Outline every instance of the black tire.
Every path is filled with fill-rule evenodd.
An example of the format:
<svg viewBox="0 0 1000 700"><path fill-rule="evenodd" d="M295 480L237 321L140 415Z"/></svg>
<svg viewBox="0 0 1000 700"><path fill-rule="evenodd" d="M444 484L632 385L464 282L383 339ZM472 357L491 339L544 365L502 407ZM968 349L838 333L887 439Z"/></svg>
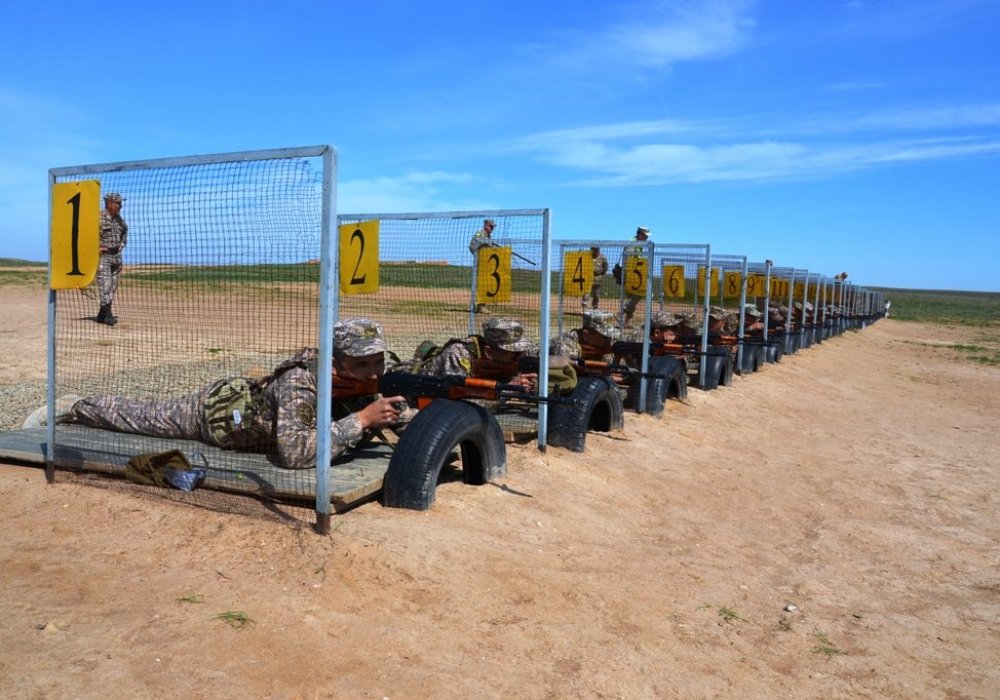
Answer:
<svg viewBox="0 0 1000 700"><path fill-rule="evenodd" d="M466 401L443 399L435 399L425 408L420 410L403 433L392 455L384 478L382 501L385 506L427 511L434 502L436 488L442 467L456 447L460 449L464 483L480 485L506 474L506 449L502 432L494 416L481 406Z"/></svg>
<svg viewBox="0 0 1000 700"><path fill-rule="evenodd" d="M733 365L732 354L728 348L709 348L708 352L705 357L706 364L705 375L701 388L705 390L714 390L721 386L731 386L733 379Z"/></svg>
<svg viewBox="0 0 1000 700"><path fill-rule="evenodd" d="M686 371L682 362L676 358L664 356L654 356L649 359L648 370L650 374L665 375L662 377L648 378L647 383L646 402L643 410L639 411L640 380L636 380L628 389L626 401L628 406L636 411L643 412L656 416L662 415L665 402L670 398L686 399Z"/></svg>
<svg viewBox="0 0 1000 700"><path fill-rule="evenodd" d="M784 341L781 339L773 341L769 340L765 348L765 358L768 363L775 363L780 362L783 355L783 349Z"/></svg>
<svg viewBox="0 0 1000 700"><path fill-rule="evenodd" d="M581 377L570 396L574 400L574 404L558 404L550 407L546 440L547 444L566 448L574 452L584 452L587 431L607 432L621 429L624 424L624 419L622 399L617 386L609 377Z"/></svg>

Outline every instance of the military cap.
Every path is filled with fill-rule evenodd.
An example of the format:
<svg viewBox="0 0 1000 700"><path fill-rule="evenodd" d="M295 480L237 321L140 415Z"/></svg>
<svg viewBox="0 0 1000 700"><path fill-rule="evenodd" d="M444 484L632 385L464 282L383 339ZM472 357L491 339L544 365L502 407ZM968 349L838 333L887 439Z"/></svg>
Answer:
<svg viewBox="0 0 1000 700"><path fill-rule="evenodd" d="M533 345L523 337L523 324L517 319L490 318L483 323L483 338L490 345L511 352L524 352L530 349Z"/></svg>
<svg viewBox="0 0 1000 700"><path fill-rule="evenodd" d="M756 305L752 304L745 304L744 309L744 314L755 319L760 319L763 315Z"/></svg>
<svg viewBox="0 0 1000 700"><path fill-rule="evenodd" d="M618 317L613 313L608 311L596 310L591 309L583 312L583 327L588 328L601 334L608 338L616 339L621 337L621 333L618 323Z"/></svg>
<svg viewBox="0 0 1000 700"><path fill-rule="evenodd" d="M333 330L334 351L353 357L362 357L385 351L387 347L384 338L384 332L382 326L377 322L367 318L358 317L341 320L335 324Z"/></svg>
<svg viewBox="0 0 1000 700"><path fill-rule="evenodd" d="M488 218L484 220L484 226L487 225L491 225L495 226L495 222L493 218Z"/></svg>
<svg viewBox="0 0 1000 700"><path fill-rule="evenodd" d="M648 236L650 233L650 229L647 227L643 226L639 226L636 231L636 235L643 234Z"/></svg>
<svg viewBox="0 0 1000 700"><path fill-rule="evenodd" d="M673 328L680 324L681 320L674 315L661 311L651 312L650 323L651 329Z"/></svg>
<svg viewBox="0 0 1000 700"><path fill-rule="evenodd" d="M725 321L728 317L726 312L723 308L716 306L712 306L709 311L708 317L712 320L718 321L721 320Z"/></svg>
<svg viewBox="0 0 1000 700"><path fill-rule="evenodd" d="M115 192L111 192L104 195L104 200L107 202L115 202L120 203L125 201L119 193Z"/></svg>
<svg viewBox="0 0 1000 700"><path fill-rule="evenodd" d="M795 309L799 311L803 311L803 306L802 302L795 301L794 304ZM813 307L810 302L805 302L805 312L813 312Z"/></svg>
<svg viewBox="0 0 1000 700"><path fill-rule="evenodd" d="M677 320L678 324L682 324L689 325L695 322L696 316L694 313L681 311L682 312L675 312L673 317Z"/></svg>

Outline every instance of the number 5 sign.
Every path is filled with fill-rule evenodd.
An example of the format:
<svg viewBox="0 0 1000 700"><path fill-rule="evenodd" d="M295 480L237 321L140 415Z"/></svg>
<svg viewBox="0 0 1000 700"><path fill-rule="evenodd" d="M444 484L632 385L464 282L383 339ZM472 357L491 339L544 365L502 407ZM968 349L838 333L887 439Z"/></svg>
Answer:
<svg viewBox="0 0 1000 700"><path fill-rule="evenodd" d="M95 180L53 184L51 189L50 274L50 289L80 289L89 285L96 275L99 261L100 182Z"/></svg>
<svg viewBox="0 0 1000 700"><path fill-rule="evenodd" d="M356 224L342 225L339 230L339 255L340 291L346 295L377 292L379 287L379 220L373 220Z"/></svg>

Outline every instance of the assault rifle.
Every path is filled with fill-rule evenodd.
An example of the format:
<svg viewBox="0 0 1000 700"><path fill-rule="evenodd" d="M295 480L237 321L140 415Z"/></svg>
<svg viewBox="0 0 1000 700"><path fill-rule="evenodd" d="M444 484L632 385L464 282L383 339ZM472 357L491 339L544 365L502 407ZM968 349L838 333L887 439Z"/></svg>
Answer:
<svg viewBox="0 0 1000 700"><path fill-rule="evenodd" d="M399 395L409 398L416 398L418 406L436 398L446 398L453 399L474 398L495 401L500 401L513 399L533 403L564 404L574 404L574 399L555 396L542 397L523 386L486 379L472 378L457 376L440 376L420 375L403 372L388 372L379 381L379 392L386 397Z"/></svg>
<svg viewBox="0 0 1000 700"><path fill-rule="evenodd" d="M618 374L630 380L636 378L667 378L667 374L657 373L644 373L639 369L624 364L598 360L591 360L578 357L569 357L568 360L578 375L587 376L607 376ZM539 357L523 356L517 361L520 372L538 372L539 366Z"/></svg>
<svg viewBox="0 0 1000 700"><path fill-rule="evenodd" d="M680 343L665 343L657 341L650 341L649 344L650 355L681 355L684 351L684 344ZM612 345L612 352L616 355L638 355L642 354L644 347L643 341L615 341Z"/></svg>

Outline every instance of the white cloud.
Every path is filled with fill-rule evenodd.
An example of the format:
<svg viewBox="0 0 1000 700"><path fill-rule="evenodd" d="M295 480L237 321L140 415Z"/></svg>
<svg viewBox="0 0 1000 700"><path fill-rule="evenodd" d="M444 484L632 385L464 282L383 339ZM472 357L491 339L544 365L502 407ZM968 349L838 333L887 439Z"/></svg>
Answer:
<svg viewBox="0 0 1000 700"><path fill-rule="evenodd" d="M533 45L529 50L534 72L549 71L584 74L613 72L620 77L624 69L663 70L680 61L709 60L727 56L743 48L755 24L748 11L753 4L748 0L652 0L627 6L624 11L629 16L598 30L591 32L568 32L560 36L557 42Z"/></svg>
<svg viewBox="0 0 1000 700"><path fill-rule="evenodd" d="M338 182L338 211L343 214L358 213L403 213L433 211L451 211L474 210L489 208L485 203L469 199L463 200L454 198L454 189L474 182L476 178L471 174L434 172L411 172L399 177L385 177L369 179L346 179Z"/></svg>

